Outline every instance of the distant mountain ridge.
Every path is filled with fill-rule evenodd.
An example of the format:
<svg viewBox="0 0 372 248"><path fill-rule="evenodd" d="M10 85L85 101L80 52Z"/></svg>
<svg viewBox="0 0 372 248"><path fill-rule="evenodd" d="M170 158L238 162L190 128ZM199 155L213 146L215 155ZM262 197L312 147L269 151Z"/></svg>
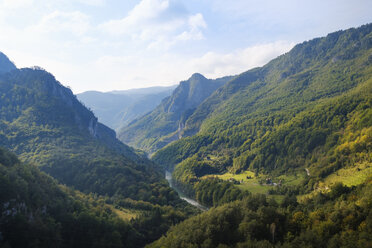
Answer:
<svg viewBox="0 0 372 248"><path fill-rule="evenodd" d="M97 116L100 122L101 122L113 129L117 130L126 126L130 122L136 118L141 116L152 110L160 103L162 99L170 95L175 86L163 87L154 87L116 91L105 92L89 91L77 94L78 99L91 109Z"/></svg>
<svg viewBox="0 0 372 248"><path fill-rule="evenodd" d="M217 89L233 78L233 76L229 76L212 80L206 78L202 75L198 73L194 73L188 80L180 82L179 86L173 91L172 95L166 98L151 112L133 121L126 127L119 130L118 134L118 138L124 142L133 146L144 150L151 153L163 147L169 143L182 137L185 124L187 119L199 105Z"/></svg>
<svg viewBox="0 0 372 248"><path fill-rule="evenodd" d="M177 86L178 85L174 85L170 86L155 86L140 88L136 88L125 90L115 90L107 92L106 93L118 94L123 95L138 95L142 96L152 94L162 93L162 92L170 90L170 91L174 90Z"/></svg>

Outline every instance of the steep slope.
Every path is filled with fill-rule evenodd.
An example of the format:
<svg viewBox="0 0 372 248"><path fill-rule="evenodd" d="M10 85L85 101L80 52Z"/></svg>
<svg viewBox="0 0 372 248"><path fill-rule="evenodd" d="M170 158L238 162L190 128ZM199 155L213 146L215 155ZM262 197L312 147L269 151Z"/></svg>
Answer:
<svg viewBox="0 0 372 248"><path fill-rule="evenodd" d="M1 212L0 219L0 247L9 247L94 247L104 243L108 247L139 247L141 237L128 222L121 220L108 205L58 185L52 178L41 172L36 167L21 163L16 156L0 148L0 208Z"/></svg>
<svg viewBox="0 0 372 248"><path fill-rule="evenodd" d="M89 91L77 94L77 98L93 111L98 118L99 121L113 129L118 129L126 125L133 120L152 110L160 103L162 99L170 95L175 87L171 86L172 87L153 87L141 89L120 91L106 92Z"/></svg>
<svg viewBox="0 0 372 248"><path fill-rule="evenodd" d="M70 90L64 87L48 72L38 69L19 69L0 76L0 145L7 147L19 155L22 160L36 164L44 171L48 173L63 183L85 192L91 192L110 196L127 197L137 200L149 201L153 203L167 204L175 200L177 203L177 196L168 186L166 181L149 160L138 155L131 149L116 139L114 131L97 122L97 118L77 100Z"/></svg>
<svg viewBox="0 0 372 248"><path fill-rule="evenodd" d="M125 96L116 94L108 93L93 91L88 91L78 94L77 93L77 98L86 106L90 108L94 113L97 117L99 121L111 128L114 129L118 128L120 124L120 114L122 110L132 103L134 99L130 96Z"/></svg>
<svg viewBox="0 0 372 248"><path fill-rule="evenodd" d="M203 75L196 73L189 79L180 83L180 84L174 91L171 96L163 100L159 106L151 112L140 118L135 120L126 127L120 130L118 134L119 139L126 143L151 153L163 147L169 143L180 138L186 120L201 103L217 89L233 78L234 77L226 77L213 80L205 78Z"/></svg>
<svg viewBox="0 0 372 248"><path fill-rule="evenodd" d="M171 89L166 90L162 92L150 94L150 93L146 95L138 97L134 102L121 111L120 115L120 126L116 130L120 130L125 127L134 120L141 117L146 114L153 110L160 104L163 99L171 95L175 87L171 87Z"/></svg>
<svg viewBox="0 0 372 248"><path fill-rule="evenodd" d="M181 184L194 185L205 175L223 173L227 171L238 173L248 170L254 172L258 177L261 173L275 177L285 173L292 174L308 171L306 178L309 189L319 187L318 182L341 168L358 168L362 174L370 173L371 134L372 118L371 106L372 92L372 23L356 29L336 32L295 46L290 52L279 57L261 68L257 68L243 73L219 89L203 102L186 121L184 133L198 133L191 137L184 138L169 145L156 153L152 158L159 164L175 169L173 175Z"/></svg>
<svg viewBox="0 0 372 248"><path fill-rule="evenodd" d="M0 53L0 74L6 73L16 69L16 67L9 59L6 55L1 52Z"/></svg>

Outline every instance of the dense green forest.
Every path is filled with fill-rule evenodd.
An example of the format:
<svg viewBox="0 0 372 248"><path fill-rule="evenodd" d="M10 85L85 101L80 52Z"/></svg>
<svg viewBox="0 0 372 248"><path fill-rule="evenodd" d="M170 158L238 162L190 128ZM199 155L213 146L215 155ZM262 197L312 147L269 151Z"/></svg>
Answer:
<svg viewBox="0 0 372 248"><path fill-rule="evenodd" d="M228 76L214 80L205 78L204 76L198 73L194 73L188 80L180 82L179 86L173 91L172 95L166 98L152 111L139 118L134 120L125 127L124 127L118 131L118 138L125 143L137 148L141 149L151 154L171 142L180 138L186 120L196 109L199 105L217 89L233 78L234 77Z"/></svg>
<svg viewBox="0 0 372 248"><path fill-rule="evenodd" d="M210 210L200 215L191 218L174 227L162 238L147 247L220 247L258 247L266 248L277 247L338 247L372 247L372 187L372 182L370 177L365 184L357 187L349 188L340 183L333 186L329 192L325 194L319 193L314 197L302 203L295 201L283 201L280 205L275 201L267 199L266 195L251 195L240 201L235 201Z"/></svg>
<svg viewBox="0 0 372 248"><path fill-rule="evenodd" d="M127 199L103 197L96 194L86 195L65 186L58 185L56 181L34 166L21 163L17 157L4 149L0 148L0 208L1 212L0 219L0 247L130 247L140 247L158 238L173 225L187 218L189 214L196 212L195 210L184 206L182 210L167 206L156 205L146 202Z"/></svg>
<svg viewBox="0 0 372 248"><path fill-rule="evenodd" d="M0 76L0 100L1 106L0 117L0 145L10 149L20 156L22 160L38 165L43 170L65 184L85 192L93 192L103 195L115 195L162 204L167 204L173 200L177 201L177 196L168 186L162 175L151 162L117 140L113 131L98 122L95 116L78 101L71 91L58 83L51 74L39 69L20 69Z"/></svg>
<svg viewBox="0 0 372 248"><path fill-rule="evenodd" d="M99 199L100 204L109 204L125 211L114 215L110 215L105 219L90 220L88 215L85 225L91 225L95 226L94 221L99 223L96 231L102 230L103 235L117 228L120 235L115 235L121 240L112 245L107 241L113 237L107 235L104 239L109 247L117 247L119 243L125 246L141 247L145 244L155 240L167 231L170 226L183 220L193 214L197 213L196 209L186 204L168 184L159 168L145 157L143 152L132 149L117 140L114 131L99 123L93 113L78 101L71 91L60 84L51 74L40 68L15 69L9 65L9 70L0 75L0 146L5 147L18 155L20 160L33 165L55 178L60 183L81 191L80 195L88 201ZM71 219L68 214L74 215L74 210L68 213L59 210L64 203L61 199L56 199L55 215L63 215L56 220L50 219L53 225L45 227L42 232L50 229L51 234L58 238L62 235L58 230L52 231L60 226L64 218ZM38 177L15 181L3 178L0 183L6 183L6 188L15 187L17 192L21 190L22 185L30 180L38 181ZM20 204L24 201L22 197L39 197L39 191L25 189L25 193L16 204ZM117 215L131 216L132 222L120 223L112 222L113 219L117 219ZM59 195L58 191L54 191L45 196L40 196L44 200L53 199L53 194ZM19 245L10 241L12 247L25 247L23 243ZM96 215L89 205L87 209L88 214ZM126 233L133 229L133 233L126 241ZM99 210L97 216L105 216L104 211ZM6 232L11 227L3 226L2 231ZM12 64L5 56L3 63ZM76 230L66 224L66 230ZM15 192L11 198L5 200L18 198ZM39 185L40 190L49 185ZM89 235L96 235L88 228ZM37 242L33 246L30 242L30 247L38 247ZM28 217L22 220L27 225ZM29 205L36 199L29 199ZM73 247L82 247L78 243ZM87 243L86 247L91 247L91 243ZM60 187L51 185L52 189ZM27 242L27 238L23 238L23 242ZM81 221L74 218L74 222ZM120 230L123 225L126 229Z"/></svg>
<svg viewBox="0 0 372 248"><path fill-rule="evenodd" d="M342 169L358 168L360 172L354 176L371 172L371 134L372 114L371 110L372 88L372 24L330 34L326 37L314 39L295 46L291 51L275 59L263 67L248 71L240 75L219 89L202 103L186 121L184 132L199 132L194 136L183 138L158 151L152 158L157 163L174 170L173 176L179 185L183 185L191 195L196 196L195 188L203 176L210 174L222 174L226 172L237 174L248 170L255 173L258 179L260 175L272 178L308 171L305 181L298 181L306 184L309 191L320 186L319 182Z"/></svg>
<svg viewBox="0 0 372 248"><path fill-rule="evenodd" d="M16 156L0 148L0 204L1 208L0 229L0 247L116 247L127 243L129 247L135 247L135 241L141 235L126 221L122 220L102 201L95 200L91 197L81 195L77 192L58 185L54 180L33 166L21 163Z"/></svg>
<svg viewBox="0 0 372 248"><path fill-rule="evenodd" d="M372 247L371 211L372 137L372 23L356 29L341 31L297 45L289 52L261 67L245 72L218 89L198 107L187 119L181 135L187 136L168 145L154 154L153 160L173 172L174 183L185 192L206 206L213 207L207 212L189 219L173 228L163 237L148 247L351 247Z"/></svg>

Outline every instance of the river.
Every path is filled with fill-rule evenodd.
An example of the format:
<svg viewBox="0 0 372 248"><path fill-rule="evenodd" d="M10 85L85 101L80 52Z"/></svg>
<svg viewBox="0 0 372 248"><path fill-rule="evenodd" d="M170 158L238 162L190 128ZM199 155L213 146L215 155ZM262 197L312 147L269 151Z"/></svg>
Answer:
<svg viewBox="0 0 372 248"><path fill-rule="evenodd" d="M179 194L180 198L184 200L190 204L200 209L200 210L207 211L208 209L208 208L202 205L193 199L192 199L188 197L179 189L173 184L172 175L169 171L166 171L165 173L165 177L167 181L168 181L171 188L172 188Z"/></svg>

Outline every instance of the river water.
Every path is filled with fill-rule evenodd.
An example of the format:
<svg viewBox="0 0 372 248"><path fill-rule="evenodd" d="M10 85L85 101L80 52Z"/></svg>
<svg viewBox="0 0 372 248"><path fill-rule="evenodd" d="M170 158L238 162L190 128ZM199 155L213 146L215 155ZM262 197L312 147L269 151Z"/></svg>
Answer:
<svg viewBox="0 0 372 248"><path fill-rule="evenodd" d="M172 188L179 194L180 198L184 200L190 204L204 211L208 210L208 208L202 205L193 199L192 199L188 197L179 189L173 184L172 175L169 171L166 171L165 173L165 177L167 181L168 181L171 188Z"/></svg>

